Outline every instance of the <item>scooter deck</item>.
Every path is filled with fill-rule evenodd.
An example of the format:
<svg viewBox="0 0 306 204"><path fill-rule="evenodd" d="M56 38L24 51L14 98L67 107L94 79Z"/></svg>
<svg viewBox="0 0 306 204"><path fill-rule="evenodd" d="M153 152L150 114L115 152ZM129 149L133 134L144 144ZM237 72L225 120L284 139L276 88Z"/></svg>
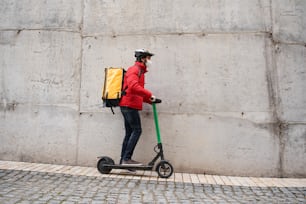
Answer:
<svg viewBox="0 0 306 204"><path fill-rule="evenodd" d="M126 165L112 164L114 165L108 164L104 164L105 167L108 167L114 169L127 169L142 170L152 170L153 168L153 166L149 165Z"/></svg>

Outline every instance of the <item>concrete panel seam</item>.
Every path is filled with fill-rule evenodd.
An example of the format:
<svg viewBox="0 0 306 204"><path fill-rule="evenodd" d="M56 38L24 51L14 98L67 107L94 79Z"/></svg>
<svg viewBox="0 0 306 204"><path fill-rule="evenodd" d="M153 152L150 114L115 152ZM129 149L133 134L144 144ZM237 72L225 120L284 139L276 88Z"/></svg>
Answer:
<svg viewBox="0 0 306 204"><path fill-rule="evenodd" d="M290 125L306 125L306 122L302 121L285 121L285 124Z"/></svg>
<svg viewBox="0 0 306 204"><path fill-rule="evenodd" d="M263 22L264 25L263 26L267 32L271 32L273 31L272 26L273 26L272 15L272 0L269 1L269 11L268 13L269 17L269 21L271 22L267 22L265 21L266 17L265 19L266 14L264 10L264 6L262 1L260 0L258 2L259 8L260 6L261 17L263 18L261 22Z"/></svg>
<svg viewBox="0 0 306 204"><path fill-rule="evenodd" d="M273 5L272 0L269 1L270 7L270 20L271 26L270 24L271 28L271 33L272 37L271 37L274 42L273 36L274 38L273 32L274 28L273 30L274 25L273 20L274 20L273 17Z"/></svg>
<svg viewBox="0 0 306 204"><path fill-rule="evenodd" d="M75 156L76 156L75 160L75 164L78 165L79 153L79 146L80 128L80 120L81 98L81 93L82 79L83 61L83 39L84 39L82 35L83 35L83 30L84 16L85 4L85 0L82 1L82 6L81 10L82 14L82 17L79 29L80 29L81 41L80 58L80 75L79 90L78 107L79 116L78 117L77 127L76 144L76 150Z"/></svg>
<svg viewBox="0 0 306 204"><path fill-rule="evenodd" d="M129 36L149 36L147 35L154 36L167 36L176 35L180 36L187 35L198 35L202 36L211 35L236 35L238 34L243 35L241 34L250 35L271 35L271 32L261 31L241 31L239 32L171 32L155 33L149 32L151 33L126 33L116 34L112 33L106 34L99 33L87 34L82 35L83 38L92 37L111 37L109 36L116 38L114 37Z"/></svg>
<svg viewBox="0 0 306 204"><path fill-rule="evenodd" d="M97 37L103 37L107 36L108 37L110 36L114 38L116 37L129 36L147 36L148 34L151 36L163 36L176 35L180 36L191 35L201 36L214 35L263 35L273 35L272 38L274 44L275 44L298 45L306 47L306 42L299 42L287 41L281 40L277 38L270 32L261 31L259 32L246 31L236 32L185 32L153 33L137 33L115 34L101 34L97 33L89 35L83 33L83 21L82 19L80 30L78 31L66 29L56 28L37 28L33 29L29 28L11 29L0 29L0 32L10 31L14 31L19 33L23 31L46 31L59 32L78 33L80 34L82 39L84 38Z"/></svg>
<svg viewBox="0 0 306 204"><path fill-rule="evenodd" d="M13 101L11 102L5 103L1 102L0 105L0 111L3 107L5 111L6 110L10 110L10 109L14 110L17 106L22 105L34 105L31 103L23 102L19 102ZM60 104L59 103L55 104L37 104L36 102L35 106L53 107L58 107L69 108L73 109L74 110L78 110L73 108L71 106L71 105L75 105L74 103L70 103Z"/></svg>
<svg viewBox="0 0 306 204"><path fill-rule="evenodd" d="M67 29L51 28L41 28L41 29L39 28L35 29L21 28L19 29L0 29L0 32L11 31L21 32L22 31L45 31L60 32L76 33L80 33L80 31L71 30Z"/></svg>
<svg viewBox="0 0 306 204"><path fill-rule="evenodd" d="M275 122L273 127L274 135L276 135L278 141L279 149L278 168L278 172L279 176L283 176L283 143L282 138L281 127L283 123L284 122L280 120L278 112L279 108L280 107L278 93L279 95L279 87L277 77L277 68L275 52L275 44L273 38L273 34L271 34L269 39L265 39L265 45L264 52L266 63L267 71L266 75L267 79L267 86L269 96L270 104L271 107L273 112L273 119L277 122Z"/></svg>
<svg viewBox="0 0 306 204"><path fill-rule="evenodd" d="M280 122L279 125L279 133L278 137L279 135L279 140L280 144L279 151L280 152L279 159L280 164L279 175L280 178L284 177L284 158L285 154L286 140L284 134L284 130L286 130L288 126L288 124L283 122Z"/></svg>
<svg viewBox="0 0 306 204"><path fill-rule="evenodd" d="M300 42L286 41L281 40L277 39L274 35L272 38L273 42L276 46L276 44L293 45L297 45L301 46L306 47L306 42Z"/></svg>

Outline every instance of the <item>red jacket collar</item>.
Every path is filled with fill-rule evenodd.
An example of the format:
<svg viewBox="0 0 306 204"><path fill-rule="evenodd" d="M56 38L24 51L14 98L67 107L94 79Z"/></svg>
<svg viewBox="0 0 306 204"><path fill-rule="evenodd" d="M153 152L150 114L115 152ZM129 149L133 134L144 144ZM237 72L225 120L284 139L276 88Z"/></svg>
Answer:
<svg viewBox="0 0 306 204"><path fill-rule="evenodd" d="M147 72L147 67L141 62L136 61L135 64L135 65L139 67L145 72Z"/></svg>

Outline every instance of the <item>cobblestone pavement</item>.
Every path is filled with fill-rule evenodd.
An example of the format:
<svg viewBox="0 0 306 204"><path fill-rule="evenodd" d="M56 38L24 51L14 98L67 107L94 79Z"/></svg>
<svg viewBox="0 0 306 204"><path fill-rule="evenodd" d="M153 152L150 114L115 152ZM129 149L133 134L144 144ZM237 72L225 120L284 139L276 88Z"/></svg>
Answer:
<svg viewBox="0 0 306 204"><path fill-rule="evenodd" d="M283 179L240 177L231 177L196 174L184 174L176 173L169 179L161 179L156 176L155 172L139 171L133 175L128 175L124 174L119 170L107 175L100 175L95 168L26 163L18 162L10 162L0 161L0 203L3 204L15 203L22 204L48 203L52 204L61 203L93 203L191 203L306 203L306 179Z"/></svg>

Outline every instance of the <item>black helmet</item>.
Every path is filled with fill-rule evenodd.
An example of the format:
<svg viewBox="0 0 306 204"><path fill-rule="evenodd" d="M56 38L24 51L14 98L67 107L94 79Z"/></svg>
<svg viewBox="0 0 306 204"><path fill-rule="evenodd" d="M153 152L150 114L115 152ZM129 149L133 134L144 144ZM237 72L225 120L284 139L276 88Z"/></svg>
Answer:
<svg viewBox="0 0 306 204"><path fill-rule="evenodd" d="M139 49L135 50L135 58L136 56L137 60L141 60L139 59L144 58L148 56L152 56L155 54L148 52L150 51L142 49Z"/></svg>

